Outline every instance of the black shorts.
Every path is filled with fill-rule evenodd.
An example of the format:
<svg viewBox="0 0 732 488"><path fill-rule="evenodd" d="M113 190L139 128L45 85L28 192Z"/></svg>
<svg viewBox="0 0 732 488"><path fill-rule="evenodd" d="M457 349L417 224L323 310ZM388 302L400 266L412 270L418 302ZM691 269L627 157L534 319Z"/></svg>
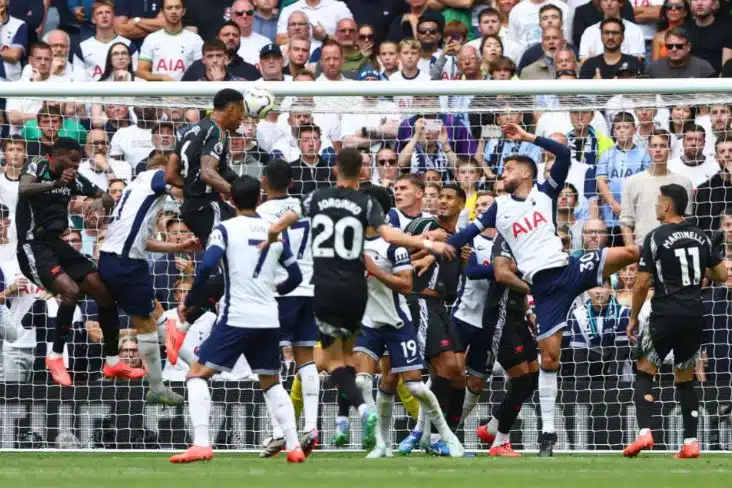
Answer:
<svg viewBox="0 0 732 488"><path fill-rule="evenodd" d="M426 360L433 358L446 351L459 352L464 351L457 331L451 322L445 302L443 298L419 296L416 300L410 300L410 311L417 330L418 343Z"/></svg>
<svg viewBox="0 0 732 488"><path fill-rule="evenodd" d="M97 271L95 265L87 258L75 250L59 237L52 237L47 239L30 241L18 244L17 257L20 269L25 276L39 286L53 292L53 282L60 275L65 273L78 283L84 280L86 276Z"/></svg>
<svg viewBox="0 0 732 488"><path fill-rule="evenodd" d="M688 369L694 366L696 361L700 356L703 332L703 318L686 316L659 316L652 314L648 324L643 330L641 344L643 355L647 357L648 361L658 368L671 351L674 355L673 360L674 367L678 369Z"/></svg>
<svg viewBox="0 0 732 488"><path fill-rule="evenodd" d="M323 349L329 347L335 339L348 339L357 335L361 328L361 323L366 307L368 291L365 279L363 283L334 286L330 285L326 286L316 284L314 288L313 311Z"/></svg>
<svg viewBox="0 0 732 488"><path fill-rule="evenodd" d="M203 199L186 199L181 207L181 218L188 228L205 247L212 229L223 221L233 218L236 214L234 208L225 202L205 200Z"/></svg>

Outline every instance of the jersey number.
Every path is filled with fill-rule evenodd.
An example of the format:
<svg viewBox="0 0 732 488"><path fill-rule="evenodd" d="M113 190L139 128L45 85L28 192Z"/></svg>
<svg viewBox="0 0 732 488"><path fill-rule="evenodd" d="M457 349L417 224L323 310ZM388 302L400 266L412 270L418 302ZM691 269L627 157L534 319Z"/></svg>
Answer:
<svg viewBox="0 0 732 488"><path fill-rule="evenodd" d="M683 286L698 285L701 279L701 274L699 253L699 249L696 247L685 248L675 249L674 253L680 263L682 283ZM691 256L692 262L692 276L690 280L689 265L687 255Z"/></svg>
<svg viewBox="0 0 732 488"><path fill-rule="evenodd" d="M294 240L290 236L291 249L294 255L296 250L295 247L298 247L296 255L296 259L302 259L307 246L310 230L310 222L306 219L302 219L290 227L290 231L297 230L302 230L302 234L301 239L298 246ZM291 235L292 231L287 233Z"/></svg>
<svg viewBox="0 0 732 488"><path fill-rule="evenodd" d="M188 140L182 145L180 153L181 164L182 162L181 175L184 177L186 177L188 173L189 163L188 159L187 150L192 141Z"/></svg>
<svg viewBox="0 0 732 488"><path fill-rule="evenodd" d="M312 224L314 229L312 247L312 251L313 257L330 258L336 257L346 260L352 260L356 259L360 256L363 245L363 229L360 221L354 217L348 216L340 219L334 224L332 219L328 216L323 214L318 214L312 220ZM344 236L347 229L352 230L353 236L350 247L346 247ZM334 235L333 246L328 248L324 242Z"/></svg>
<svg viewBox="0 0 732 488"><path fill-rule="evenodd" d="M253 272L253 279L258 277L268 253L269 249L269 245L260 252L255 268ZM262 243L262 240L258 240L250 239L248 242L249 245L255 247Z"/></svg>
<svg viewBox="0 0 732 488"><path fill-rule="evenodd" d="M417 356L417 343L413 340L409 340L407 341L402 341L400 344L403 350L403 355L404 353L405 358L411 358Z"/></svg>

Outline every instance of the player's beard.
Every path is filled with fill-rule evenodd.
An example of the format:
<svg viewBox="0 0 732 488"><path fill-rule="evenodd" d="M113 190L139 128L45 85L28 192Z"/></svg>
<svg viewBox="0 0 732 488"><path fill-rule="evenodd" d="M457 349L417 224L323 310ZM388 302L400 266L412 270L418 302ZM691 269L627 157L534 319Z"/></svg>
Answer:
<svg viewBox="0 0 732 488"><path fill-rule="evenodd" d="M518 186L517 182L509 180L504 180L504 188L509 194L514 192Z"/></svg>

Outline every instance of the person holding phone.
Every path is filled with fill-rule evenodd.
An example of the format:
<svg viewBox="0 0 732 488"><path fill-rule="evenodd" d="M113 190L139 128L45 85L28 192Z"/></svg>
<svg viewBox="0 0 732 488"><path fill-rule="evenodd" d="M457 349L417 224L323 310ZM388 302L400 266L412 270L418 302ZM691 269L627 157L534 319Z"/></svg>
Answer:
<svg viewBox="0 0 732 488"><path fill-rule="evenodd" d="M432 80L453 80L460 79L462 75L457 62L457 56L466 40L467 40L467 27L462 23L458 21L452 21L446 24L444 34L444 47L439 56L430 69L430 75Z"/></svg>

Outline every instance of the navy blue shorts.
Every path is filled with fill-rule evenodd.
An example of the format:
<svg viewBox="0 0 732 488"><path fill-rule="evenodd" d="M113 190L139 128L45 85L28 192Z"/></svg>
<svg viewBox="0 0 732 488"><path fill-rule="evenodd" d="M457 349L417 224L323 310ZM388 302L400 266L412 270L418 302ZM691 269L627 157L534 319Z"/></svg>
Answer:
<svg viewBox="0 0 732 488"><path fill-rule="evenodd" d="M452 316L452 322L457 332L462 346L467 349L466 356L466 369L469 375L482 378L488 378L491 376L495 360L495 357L492 350L493 334L493 329L478 328Z"/></svg>
<svg viewBox="0 0 732 488"><path fill-rule="evenodd" d="M113 253L100 252L99 271L101 279L112 294L118 305L129 316L150 317L154 309L155 296L153 286L153 281L150 271L148 262L144 260L121 257Z"/></svg>
<svg viewBox="0 0 732 488"><path fill-rule="evenodd" d="M603 279L603 271L606 255L605 248L587 253L580 257L569 257L569 263L566 267L543 270L534 275L531 291L534 298L538 332L537 340L540 341L549 337L566 326L567 317L573 302L578 295L589 289L602 285Z"/></svg>
<svg viewBox="0 0 732 488"><path fill-rule="evenodd" d="M198 362L207 367L220 371L231 371L240 356L244 355L254 374L264 375L278 375L280 371L279 334L279 328L252 328L232 327L218 321L213 327L210 335L200 347Z"/></svg>
<svg viewBox="0 0 732 488"><path fill-rule="evenodd" d="M387 351L391 362L391 372L396 373L423 369L423 355L418 345L416 332L412 324L406 324L399 328L386 326L378 328L363 327L355 342L354 351L364 353L378 361Z"/></svg>
<svg viewBox="0 0 732 488"><path fill-rule="evenodd" d="M280 329L280 346L289 346L312 347L315 345L318 339L318 331L315 322L313 308L313 297L296 296L292 297L278 297Z"/></svg>

